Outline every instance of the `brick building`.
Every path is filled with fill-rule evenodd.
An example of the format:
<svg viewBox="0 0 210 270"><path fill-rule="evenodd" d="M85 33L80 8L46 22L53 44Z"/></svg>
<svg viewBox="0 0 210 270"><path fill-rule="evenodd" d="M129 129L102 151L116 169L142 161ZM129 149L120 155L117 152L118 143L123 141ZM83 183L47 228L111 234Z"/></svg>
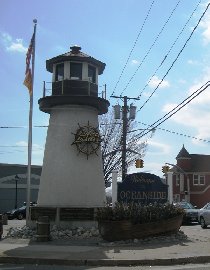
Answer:
<svg viewBox="0 0 210 270"><path fill-rule="evenodd" d="M184 146L182 148L176 157L177 163L172 169L173 173L173 197L174 201L180 201L185 200L190 202L195 205L199 208L203 207L207 202L210 202L210 155L196 154L191 154L187 151Z"/></svg>

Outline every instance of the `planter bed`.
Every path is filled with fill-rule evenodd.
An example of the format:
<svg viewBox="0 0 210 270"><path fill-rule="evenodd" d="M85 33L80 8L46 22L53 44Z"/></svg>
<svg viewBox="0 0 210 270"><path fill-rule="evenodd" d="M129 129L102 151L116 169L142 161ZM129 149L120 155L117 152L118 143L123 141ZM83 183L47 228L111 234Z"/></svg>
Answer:
<svg viewBox="0 0 210 270"><path fill-rule="evenodd" d="M183 215L179 215L169 219L153 222L141 224L132 224L132 222L128 220L116 221L108 220L98 221L99 231L103 239L109 241L116 241L132 239L139 239L157 235L174 233L178 232L182 223Z"/></svg>

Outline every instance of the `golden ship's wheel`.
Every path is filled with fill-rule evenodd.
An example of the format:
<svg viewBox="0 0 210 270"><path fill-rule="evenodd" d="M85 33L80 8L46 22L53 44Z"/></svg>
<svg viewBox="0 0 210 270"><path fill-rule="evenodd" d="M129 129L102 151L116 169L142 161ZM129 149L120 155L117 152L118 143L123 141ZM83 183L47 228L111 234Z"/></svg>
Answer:
<svg viewBox="0 0 210 270"><path fill-rule="evenodd" d="M88 121L88 125L83 127L79 127L75 135L75 139L72 145L75 144L80 154L81 153L82 153L88 156L95 153L97 156L97 151L99 148L101 142L101 138L98 129L90 126Z"/></svg>

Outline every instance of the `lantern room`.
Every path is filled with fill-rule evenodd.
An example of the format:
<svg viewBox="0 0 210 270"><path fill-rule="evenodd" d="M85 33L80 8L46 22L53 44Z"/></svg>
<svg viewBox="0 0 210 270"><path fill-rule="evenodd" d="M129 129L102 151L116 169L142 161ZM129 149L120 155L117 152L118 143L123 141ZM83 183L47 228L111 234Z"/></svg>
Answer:
<svg viewBox="0 0 210 270"><path fill-rule="evenodd" d="M70 47L71 51L61 55L57 56L46 61L46 70L52 73L52 89L51 96L47 96L47 88L44 82L43 97L39 100L40 110L45 112L50 113L50 109L54 106L61 105L77 104L78 105L87 105L95 107L98 111L98 114L103 114L107 112L109 104L106 98L106 88L100 94L98 91L98 76L102 74L104 70L106 65L102 62L86 54L81 51L81 47L75 45L75 46Z"/></svg>
<svg viewBox="0 0 210 270"><path fill-rule="evenodd" d="M81 51L81 47L77 46L72 46L74 47L70 47L71 51L65 54L58 56L46 61L46 67L48 71L52 73L52 95L85 95L98 96L98 75L102 74L105 68L105 64L89 56Z"/></svg>

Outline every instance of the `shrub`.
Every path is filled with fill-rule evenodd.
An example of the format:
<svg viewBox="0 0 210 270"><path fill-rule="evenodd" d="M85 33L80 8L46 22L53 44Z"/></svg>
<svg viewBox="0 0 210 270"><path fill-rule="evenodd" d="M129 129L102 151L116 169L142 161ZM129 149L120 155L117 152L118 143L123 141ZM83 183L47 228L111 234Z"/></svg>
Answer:
<svg viewBox="0 0 210 270"><path fill-rule="evenodd" d="M108 220L112 221L129 220L134 224L139 223L139 224L158 221L168 219L179 215L183 215L184 214L184 210L173 205L168 203L164 204L156 203L147 205L143 205L134 203L127 204L123 203L117 203L113 208L109 206L102 208L97 209L96 218L99 221Z"/></svg>

